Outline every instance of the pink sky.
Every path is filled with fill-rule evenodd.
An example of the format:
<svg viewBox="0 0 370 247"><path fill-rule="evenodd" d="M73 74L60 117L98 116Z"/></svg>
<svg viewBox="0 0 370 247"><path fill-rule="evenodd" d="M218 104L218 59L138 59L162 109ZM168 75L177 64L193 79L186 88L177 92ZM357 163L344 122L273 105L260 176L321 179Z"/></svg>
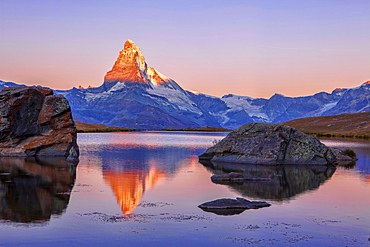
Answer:
<svg viewBox="0 0 370 247"><path fill-rule="evenodd" d="M30 85L42 85L57 89L67 89L81 85L85 87L89 85L98 86L102 84L105 73L110 70L125 41L130 38L140 47L149 65L179 83L183 88L217 96L233 94L267 98L276 93L292 96L310 95L322 91L330 92L337 87L355 87L370 79L370 19L368 15L370 1L364 0L346 1L342 0L312 1L295 1L291 0L271 1L196 1L169 2L165 1L91 1L87 4L82 1L15 1L2 1L0 9L0 80L9 81Z"/></svg>

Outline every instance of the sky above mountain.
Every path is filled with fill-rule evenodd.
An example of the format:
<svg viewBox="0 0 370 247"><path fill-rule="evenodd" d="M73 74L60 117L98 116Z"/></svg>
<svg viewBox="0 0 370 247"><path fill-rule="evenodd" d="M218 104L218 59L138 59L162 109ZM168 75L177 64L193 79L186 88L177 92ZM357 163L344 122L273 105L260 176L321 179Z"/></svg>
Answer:
<svg viewBox="0 0 370 247"><path fill-rule="evenodd" d="M331 91L337 87L354 87L370 79L370 19L368 13L370 9L370 0L352 0L298 1L294 0L204 1L146 1L142 0L130 1L43 1L39 0L27 1L0 1L0 80L9 81L31 85L37 84L58 89L67 89L80 85L85 87L102 85L105 73L110 70L126 40L131 39L139 46L145 57L148 64L179 83L183 88L217 96L229 93L254 97L269 97L275 93L279 93L289 96L309 95L321 91Z"/></svg>

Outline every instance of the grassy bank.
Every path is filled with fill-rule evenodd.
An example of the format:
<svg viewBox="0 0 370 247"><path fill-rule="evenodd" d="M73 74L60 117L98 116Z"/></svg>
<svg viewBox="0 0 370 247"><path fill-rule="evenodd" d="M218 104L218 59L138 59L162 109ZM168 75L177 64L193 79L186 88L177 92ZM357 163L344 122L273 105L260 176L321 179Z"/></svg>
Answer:
<svg viewBox="0 0 370 247"><path fill-rule="evenodd" d="M232 131L231 129L227 129L223 128L213 127L208 126L206 127L196 127L180 129L163 129L160 131L191 131L208 132L228 132Z"/></svg>
<svg viewBox="0 0 370 247"><path fill-rule="evenodd" d="M86 133L105 132L121 132L136 131L133 129L118 127L110 126L98 124L94 124L84 123L77 121L75 121L76 127L78 132L81 133Z"/></svg>
<svg viewBox="0 0 370 247"><path fill-rule="evenodd" d="M123 132L138 131L142 131L144 130L136 129L131 129L127 128L110 126L106 125L98 124L92 124L75 121L76 127L78 132L81 133L85 133L106 132ZM149 130L146 131L189 131L210 132L229 132L233 130L231 130L222 128L212 127L206 126L208 127L198 127L179 129L171 129Z"/></svg>
<svg viewBox="0 0 370 247"><path fill-rule="evenodd" d="M363 113L357 113L336 115L330 116L314 117L298 119L283 123L289 126L296 128L301 131L308 134L312 135L316 135L320 137L340 137L361 138L370 139L370 112L365 112Z"/></svg>

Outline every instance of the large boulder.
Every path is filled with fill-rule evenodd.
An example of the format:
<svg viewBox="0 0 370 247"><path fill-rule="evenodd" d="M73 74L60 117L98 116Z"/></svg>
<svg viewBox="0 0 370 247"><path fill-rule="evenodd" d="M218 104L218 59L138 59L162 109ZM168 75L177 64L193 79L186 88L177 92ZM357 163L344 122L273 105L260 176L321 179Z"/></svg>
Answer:
<svg viewBox="0 0 370 247"><path fill-rule="evenodd" d="M208 149L204 154L200 155L200 160L209 160L217 162L245 163L250 164L300 164L321 165L336 164L336 157L330 148L326 146L315 137L307 135L294 128L281 124L252 123L244 125L238 129L230 133L222 140L214 146Z"/></svg>
<svg viewBox="0 0 370 247"><path fill-rule="evenodd" d="M39 87L11 87L3 89L0 93L0 156L63 156L69 159L77 159L79 155L79 150L77 144L77 133L69 104L65 97L61 95L54 95L51 89Z"/></svg>

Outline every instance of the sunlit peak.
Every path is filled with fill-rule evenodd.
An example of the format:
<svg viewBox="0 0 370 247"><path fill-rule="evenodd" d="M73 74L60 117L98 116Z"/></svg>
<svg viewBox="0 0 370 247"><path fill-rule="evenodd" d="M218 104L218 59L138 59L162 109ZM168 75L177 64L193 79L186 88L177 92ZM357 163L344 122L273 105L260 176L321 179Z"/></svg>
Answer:
<svg viewBox="0 0 370 247"><path fill-rule="evenodd" d="M126 42L130 43L135 44L132 40L128 39Z"/></svg>
<svg viewBox="0 0 370 247"><path fill-rule="evenodd" d="M187 90L190 92L196 95L199 95L200 93L200 92L193 90Z"/></svg>

